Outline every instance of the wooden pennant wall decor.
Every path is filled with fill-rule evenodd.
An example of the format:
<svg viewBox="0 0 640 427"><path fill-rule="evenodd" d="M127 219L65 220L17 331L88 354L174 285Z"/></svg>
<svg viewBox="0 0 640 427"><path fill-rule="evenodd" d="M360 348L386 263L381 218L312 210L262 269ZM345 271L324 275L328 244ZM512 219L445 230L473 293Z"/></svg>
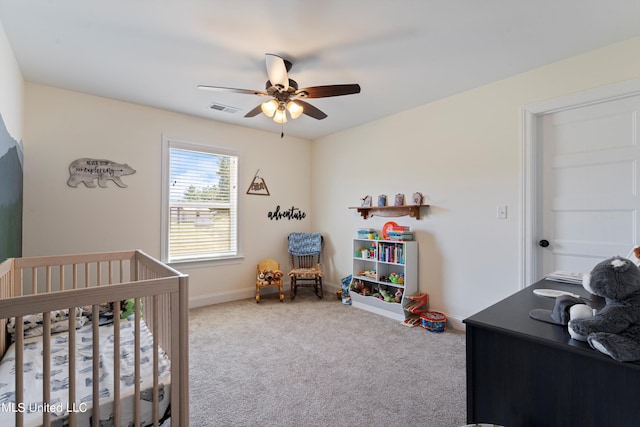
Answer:
<svg viewBox="0 0 640 427"><path fill-rule="evenodd" d="M247 194L258 195L262 195L269 196L270 194L267 186L264 180L259 174L260 170L258 169L246 193Z"/></svg>

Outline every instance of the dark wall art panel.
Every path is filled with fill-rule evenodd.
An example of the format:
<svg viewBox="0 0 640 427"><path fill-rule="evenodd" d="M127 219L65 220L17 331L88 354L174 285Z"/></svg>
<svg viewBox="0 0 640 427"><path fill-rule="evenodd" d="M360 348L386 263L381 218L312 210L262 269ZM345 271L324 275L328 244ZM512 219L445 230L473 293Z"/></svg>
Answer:
<svg viewBox="0 0 640 427"><path fill-rule="evenodd" d="M2 116L0 114L0 262L8 258L22 256L22 221L23 199L23 156L22 145L9 134Z"/></svg>

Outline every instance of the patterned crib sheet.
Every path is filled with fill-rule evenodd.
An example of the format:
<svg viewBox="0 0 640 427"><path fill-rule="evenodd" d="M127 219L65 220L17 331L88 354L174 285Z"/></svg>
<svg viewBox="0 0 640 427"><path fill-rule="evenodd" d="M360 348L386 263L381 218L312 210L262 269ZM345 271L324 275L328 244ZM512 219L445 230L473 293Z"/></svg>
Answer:
<svg viewBox="0 0 640 427"><path fill-rule="evenodd" d="M0 426L13 426L15 422L15 411L24 413L24 426L41 426L43 411L51 413L52 426L66 426L70 412L75 412L79 427L91 425L92 403L93 340L91 322L76 331L76 403L68 402L69 377L68 332L54 334L51 338L51 403L44 406L42 397L43 371L42 359L43 349L42 335L24 339L24 403L16 405L15 400L15 343L11 345L0 363ZM133 425L134 411L134 357L135 321L122 320L120 326L120 380L121 426ZM100 358L99 380L100 404L100 426L113 426L113 392L114 388L113 359L114 343L113 324L99 327ZM141 414L143 425L152 424L153 362L153 337L145 323L141 320L140 339ZM169 406L170 388L170 361L164 350L158 348L159 372L158 378L159 418L163 416Z"/></svg>

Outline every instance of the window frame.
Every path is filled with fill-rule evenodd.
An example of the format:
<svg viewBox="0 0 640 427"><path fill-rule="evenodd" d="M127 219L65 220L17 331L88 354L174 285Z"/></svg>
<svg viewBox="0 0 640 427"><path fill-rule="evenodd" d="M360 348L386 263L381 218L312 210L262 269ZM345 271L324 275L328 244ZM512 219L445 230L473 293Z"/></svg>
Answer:
<svg viewBox="0 0 640 427"><path fill-rule="evenodd" d="M207 144L191 142L169 137L163 135L162 148L162 162L161 215L161 260L166 263L184 266L203 267L214 265L237 263L244 259L241 243L240 216L240 200L239 195L241 155L238 150ZM236 184L235 189L231 189L236 201L235 212L236 231L235 235L236 253L232 255L217 256L208 258L199 258L169 261L170 193L171 153L171 149L175 149L200 152L216 155L234 156L237 162L236 169Z"/></svg>

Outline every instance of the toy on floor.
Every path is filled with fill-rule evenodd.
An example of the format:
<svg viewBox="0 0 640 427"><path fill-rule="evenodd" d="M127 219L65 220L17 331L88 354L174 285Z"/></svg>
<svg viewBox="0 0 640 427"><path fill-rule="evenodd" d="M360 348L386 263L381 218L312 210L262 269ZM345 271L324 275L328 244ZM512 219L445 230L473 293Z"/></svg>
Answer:
<svg viewBox="0 0 640 427"><path fill-rule="evenodd" d="M618 361L627 362L640 360L640 269L629 259L616 256L601 262L596 265L589 274L585 274L583 278L583 287L592 294L605 298L606 305L591 318L583 319L571 319L568 326L571 332L579 336L587 336L587 342L595 349Z"/></svg>
<svg viewBox="0 0 640 427"><path fill-rule="evenodd" d="M255 297L257 303L260 303L260 291L262 287L273 286L277 286L279 289L279 298L281 302L284 300L283 286L282 279L283 275L279 263L272 259L266 259L257 264L256 296Z"/></svg>
<svg viewBox="0 0 640 427"><path fill-rule="evenodd" d="M446 327L446 316L442 313L434 311L427 311L420 314L421 326L425 329L431 332L441 332L445 331Z"/></svg>
<svg viewBox="0 0 640 427"><path fill-rule="evenodd" d="M341 296L342 304L349 305L351 305L351 298L349 293L349 289L352 281L352 275L350 275L346 277L341 279L341 283L342 291Z"/></svg>
<svg viewBox="0 0 640 427"><path fill-rule="evenodd" d="M406 296L409 301L404 308L411 314L404 320L404 324L411 327L416 326L420 326L421 322L420 315L427 311L428 293L417 293L412 295Z"/></svg>

